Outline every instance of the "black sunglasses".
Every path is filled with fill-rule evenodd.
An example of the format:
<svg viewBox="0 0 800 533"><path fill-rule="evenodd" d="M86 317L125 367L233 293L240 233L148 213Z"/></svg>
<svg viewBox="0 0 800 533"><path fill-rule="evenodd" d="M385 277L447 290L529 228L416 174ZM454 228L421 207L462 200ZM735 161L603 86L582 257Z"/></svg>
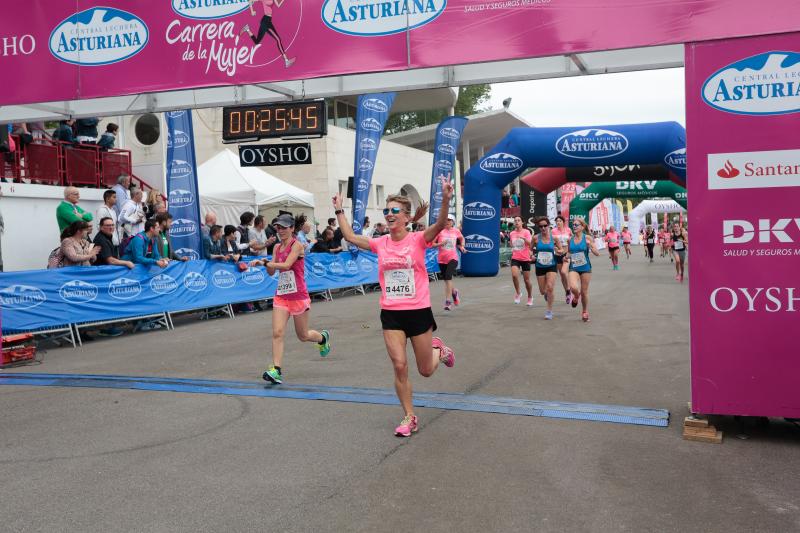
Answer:
<svg viewBox="0 0 800 533"><path fill-rule="evenodd" d="M390 208L384 208L383 211L384 216L388 215L391 213L396 215L402 212L402 208L398 207L394 207Z"/></svg>
<svg viewBox="0 0 800 533"><path fill-rule="evenodd" d="M538 227L541 228L545 228L549 227L549 224L539 224Z"/></svg>

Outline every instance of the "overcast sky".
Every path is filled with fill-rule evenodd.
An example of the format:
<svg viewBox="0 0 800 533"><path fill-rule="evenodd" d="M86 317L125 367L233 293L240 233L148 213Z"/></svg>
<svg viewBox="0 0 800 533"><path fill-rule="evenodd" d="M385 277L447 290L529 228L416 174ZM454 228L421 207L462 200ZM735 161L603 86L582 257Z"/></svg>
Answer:
<svg viewBox="0 0 800 533"><path fill-rule="evenodd" d="M684 68L599 75L570 77L497 84L493 84L490 104L493 109L501 109L503 100L509 96L513 99L509 110L525 119L533 126L588 126L667 121L676 121L685 126L684 79Z"/></svg>

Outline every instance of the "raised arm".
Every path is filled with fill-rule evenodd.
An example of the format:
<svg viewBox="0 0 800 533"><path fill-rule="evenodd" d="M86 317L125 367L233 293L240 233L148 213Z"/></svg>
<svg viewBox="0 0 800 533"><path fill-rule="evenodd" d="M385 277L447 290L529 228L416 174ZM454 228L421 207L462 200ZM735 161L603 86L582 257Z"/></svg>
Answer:
<svg viewBox="0 0 800 533"><path fill-rule="evenodd" d="M448 176L439 176L439 178L442 182L442 191L443 195L440 209L438 217L435 223L424 230L424 237L426 242L430 242L434 240L439 233L445 228L447 224L448 210L449 204L453 194L453 186L449 179L449 173Z"/></svg>
<svg viewBox="0 0 800 533"><path fill-rule="evenodd" d="M338 194L333 197L333 205L335 210L338 211L337 220L342 233L343 238L348 242L363 250L370 251L370 239L360 235L356 235L353 231L351 226L347 219L342 207L342 200L341 195Z"/></svg>

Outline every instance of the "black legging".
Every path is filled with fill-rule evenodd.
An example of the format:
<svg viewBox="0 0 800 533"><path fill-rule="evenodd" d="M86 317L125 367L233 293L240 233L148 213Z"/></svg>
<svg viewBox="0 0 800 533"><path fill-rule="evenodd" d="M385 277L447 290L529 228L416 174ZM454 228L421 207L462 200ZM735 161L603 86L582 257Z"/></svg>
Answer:
<svg viewBox="0 0 800 533"><path fill-rule="evenodd" d="M653 256L654 251L655 243L648 243L646 244L647 252L647 257L651 259L653 259L654 255Z"/></svg>
<svg viewBox="0 0 800 533"><path fill-rule="evenodd" d="M285 56L286 55L285 50L282 44L282 40L278 34L276 29L272 23L271 16L263 15L260 22L258 36L250 36L256 45L260 44L260 43L267 32L272 38L276 40L280 53Z"/></svg>

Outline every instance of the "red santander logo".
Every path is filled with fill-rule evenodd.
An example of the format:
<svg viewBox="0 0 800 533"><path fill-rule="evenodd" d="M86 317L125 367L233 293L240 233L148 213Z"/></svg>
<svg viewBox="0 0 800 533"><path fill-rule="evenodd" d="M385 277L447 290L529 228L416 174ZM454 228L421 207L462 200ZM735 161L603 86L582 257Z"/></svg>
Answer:
<svg viewBox="0 0 800 533"><path fill-rule="evenodd" d="M727 160L723 167L717 171L717 175L722 178L727 178L725 179L733 178L739 175L740 171L728 160Z"/></svg>

